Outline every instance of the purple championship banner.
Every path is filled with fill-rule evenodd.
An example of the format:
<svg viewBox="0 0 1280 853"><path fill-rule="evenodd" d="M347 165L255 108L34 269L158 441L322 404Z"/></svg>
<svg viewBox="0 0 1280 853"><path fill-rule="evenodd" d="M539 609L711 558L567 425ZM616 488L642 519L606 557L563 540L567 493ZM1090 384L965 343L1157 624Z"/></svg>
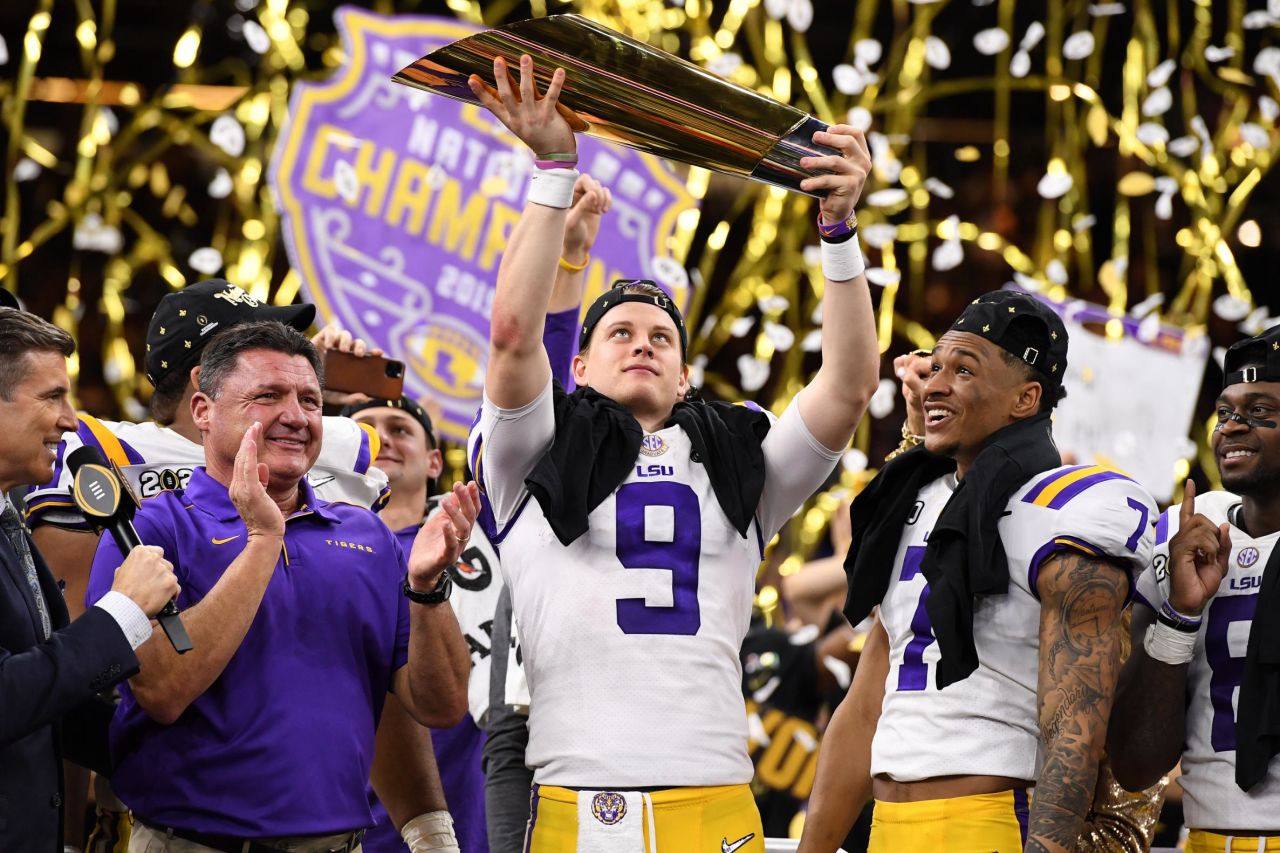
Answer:
<svg viewBox="0 0 1280 853"><path fill-rule="evenodd" d="M491 309L499 261L522 208L533 162L531 154L488 111L391 82L391 74L428 52L479 30L454 19L420 16L385 17L343 6L335 14L346 52L346 64L328 81L296 84L270 172L291 263L301 277L304 296L317 306L320 322L334 321L406 363L406 393L440 407L439 431L450 440L463 441L479 404L487 357ZM579 135L580 168L611 189L614 204L603 220L587 271L586 301L617 278L651 278L666 287L683 310L689 304L690 284L682 264L670 254L679 218L697 205L666 162L649 155Z"/></svg>

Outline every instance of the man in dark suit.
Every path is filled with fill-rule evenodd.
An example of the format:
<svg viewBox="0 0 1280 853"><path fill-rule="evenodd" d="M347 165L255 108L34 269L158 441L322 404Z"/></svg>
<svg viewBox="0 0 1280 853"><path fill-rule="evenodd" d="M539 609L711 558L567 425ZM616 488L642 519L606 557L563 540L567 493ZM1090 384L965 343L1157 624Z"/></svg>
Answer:
<svg viewBox="0 0 1280 853"><path fill-rule="evenodd" d="M134 650L153 633L150 620L178 590L177 581L160 547L135 547L116 574L111 591L72 624L58 587L33 544L16 508L4 495L17 488L49 481L62 433L76 428L65 358L74 352L73 340L65 332L35 316L18 310L7 291L0 292L0 357L0 709L0 851L60 851L62 847L61 763L64 720L93 717L85 712L99 693L139 671ZM85 746L94 733L78 726L66 732L66 742Z"/></svg>

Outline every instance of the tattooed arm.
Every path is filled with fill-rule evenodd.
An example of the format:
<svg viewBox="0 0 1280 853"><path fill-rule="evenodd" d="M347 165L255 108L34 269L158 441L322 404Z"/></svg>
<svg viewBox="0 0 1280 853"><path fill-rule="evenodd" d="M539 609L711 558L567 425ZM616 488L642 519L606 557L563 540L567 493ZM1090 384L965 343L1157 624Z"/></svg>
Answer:
<svg viewBox="0 0 1280 853"><path fill-rule="evenodd" d="M1042 566L1036 586L1042 603L1038 687L1039 721L1044 762L1037 782L1031 810L1026 851L1070 851L1079 835L1092 802L1119 665L1121 621L1128 581L1124 572L1108 561L1068 550L1050 557Z"/></svg>

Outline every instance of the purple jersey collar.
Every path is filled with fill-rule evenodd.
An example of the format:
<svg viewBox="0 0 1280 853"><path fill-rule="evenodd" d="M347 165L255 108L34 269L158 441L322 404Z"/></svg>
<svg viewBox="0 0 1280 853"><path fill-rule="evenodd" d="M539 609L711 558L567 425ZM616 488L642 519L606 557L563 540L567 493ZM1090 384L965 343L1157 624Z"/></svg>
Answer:
<svg viewBox="0 0 1280 853"><path fill-rule="evenodd" d="M238 521L240 516L229 496L228 488L210 476L203 465L194 469L184 492L187 500L220 522ZM302 500L300 509L288 518L293 518L305 514L313 514L327 523L337 523L338 519L329 508L329 504L317 497L309 481L305 477L298 483Z"/></svg>

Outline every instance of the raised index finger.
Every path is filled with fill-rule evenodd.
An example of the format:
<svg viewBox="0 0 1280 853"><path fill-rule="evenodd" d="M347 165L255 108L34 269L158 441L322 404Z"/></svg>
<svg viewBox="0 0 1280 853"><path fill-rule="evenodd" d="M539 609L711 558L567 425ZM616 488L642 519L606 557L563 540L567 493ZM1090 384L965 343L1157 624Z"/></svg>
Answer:
<svg viewBox="0 0 1280 853"><path fill-rule="evenodd" d="M1195 514L1194 506L1195 492L1195 486L1192 478L1188 477L1185 482L1184 487L1184 497L1180 507L1180 527L1185 527L1190 523Z"/></svg>

